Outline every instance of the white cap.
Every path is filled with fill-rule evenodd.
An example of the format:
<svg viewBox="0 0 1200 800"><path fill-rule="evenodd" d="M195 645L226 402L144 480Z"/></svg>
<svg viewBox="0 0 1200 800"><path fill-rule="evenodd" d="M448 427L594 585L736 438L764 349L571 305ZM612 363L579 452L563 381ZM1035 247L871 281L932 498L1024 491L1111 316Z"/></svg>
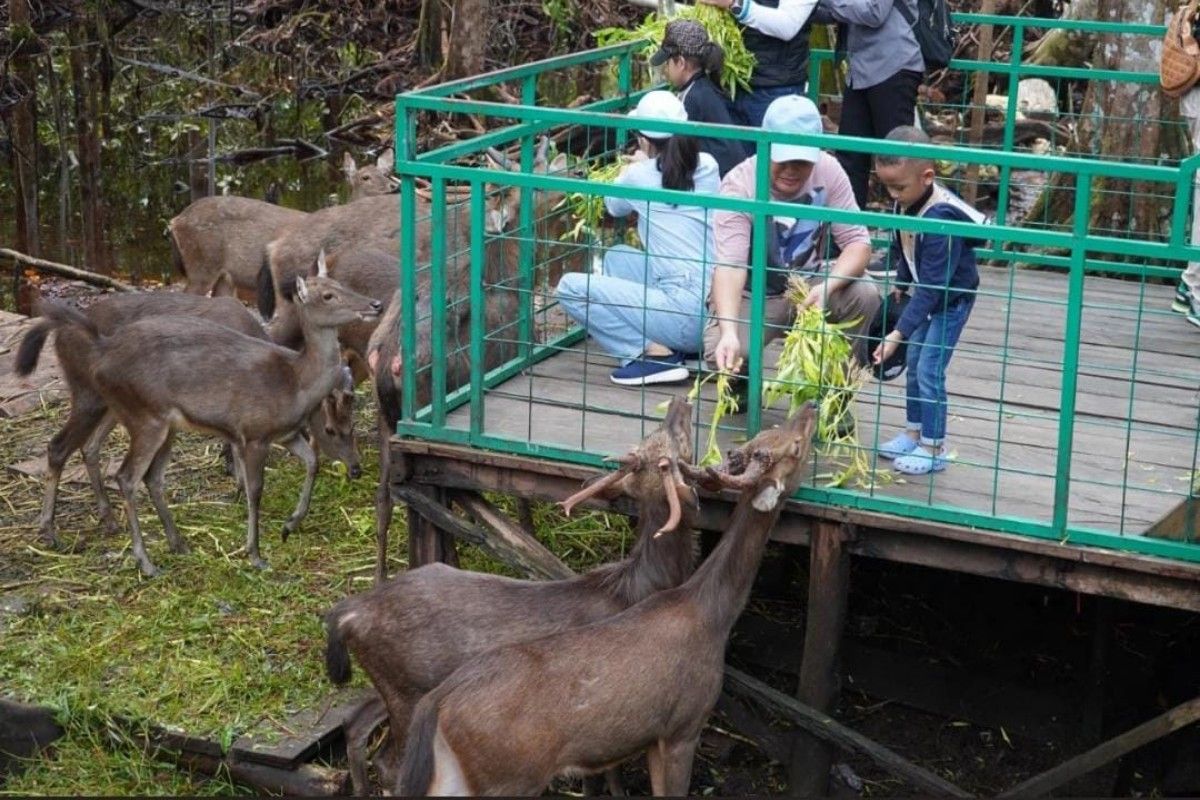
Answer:
<svg viewBox="0 0 1200 800"><path fill-rule="evenodd" d="M671 91L657 90L646 93L640 100L636 108L629 112L629 116L633 118L651 120L664 120L676 122L686 121L688 116L683 104ZM639 133L651 139L664 139L669 138L674 134L666 132L643 129L639 129Z"/></svg>
<svg viewBox="0 0 1200 800"><path fill-rule="evenodd" d="M807 134L822 134L824 130L819 110L808 98L798 95L787 95L778 98L771 102L764 114L761 127L768 131ZM820 159L822 150L814 146L787 144L771 144L770 149L770 161L777 163L792 161L803 161L816 164Z"/></svg>

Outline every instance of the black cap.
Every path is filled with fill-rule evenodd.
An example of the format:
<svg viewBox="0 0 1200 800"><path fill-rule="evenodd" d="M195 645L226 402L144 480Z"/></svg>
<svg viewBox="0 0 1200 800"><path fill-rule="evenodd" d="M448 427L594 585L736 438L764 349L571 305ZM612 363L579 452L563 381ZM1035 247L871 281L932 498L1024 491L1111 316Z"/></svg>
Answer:
<svg viewBox="0 0 1200 800"><path fill-rule="evenodd" d="M676 56L699 56L703 54L704 47L709 41L707 31L700 22L690 19L676 19L667 24L661 46L650 58L650 64L655 67L660 66L670 58Z"/></svg>

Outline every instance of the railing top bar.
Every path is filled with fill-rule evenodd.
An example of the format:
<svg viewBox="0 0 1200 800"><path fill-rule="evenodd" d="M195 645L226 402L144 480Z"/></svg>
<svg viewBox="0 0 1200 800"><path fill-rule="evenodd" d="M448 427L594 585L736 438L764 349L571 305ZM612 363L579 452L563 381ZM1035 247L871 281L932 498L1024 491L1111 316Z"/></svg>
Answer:
<svg viewBox="0 0 1200 800"><path fill-rule="evenodd" d="M1075 31L1153 36L1162 37L1166 31L1166 25L1083 20L1071 20L1003 15L988 15L976 13L956 13L951 14L952 22L966 24L987 24L1012 27L1058 29Z"/></svg>
<svg viewBox="0 0 1200 800"><path fill-rule="evenodd" d="M804 206L778 201L762 201L716 194L710 195L610 184L601 184L565 175L497 171L484 167L397 161L396 166L400 175L473 182L499 182L505 185L572 193L579 192L646 201L684 202L709 209L758 214L797 216L835 223L854 224L920 232L934 232L965 237L986 238L990 241L1050 247L1074 247L1079 244L1071 231L1056 231L990 224L983 235L980 226L960 221L932 220L911 216L858 210L854 211L824 207ZM1200 259L1200 246L1173 246L1167 242L1148 242L1089 234L1085 246L1088 253L1133 256L1177 262Z"/></svg>
<svg viewBox="0 0 1200 800"><path fill-rule="evenodd" d="M487 87L503 82L545 73L557 69L602 61L612 57L639 50L648 43L644 40L638 40L549 58L445 83L438 84L404 93L398 97L440 97Z"/></svg>
<svg viewBox="0 0 1200 800"><path fill-rule="evenodd" d="M1123 164L1119 162L1037 155L941 145L921 145L827 134L804 134L769 132L761 129L693 122L655 121L655 128L682 134L730 138L759 143L790 143L881 155L943 159L951 155L956 161L1071 174L1088 174L1130 180L1175 183L1180 171L1174 167ZM645 124L626 115L517 105L482 101L414 96L397 97L398 111L408 108L461 113L532 122L571 124L628 131Z"/></svg>

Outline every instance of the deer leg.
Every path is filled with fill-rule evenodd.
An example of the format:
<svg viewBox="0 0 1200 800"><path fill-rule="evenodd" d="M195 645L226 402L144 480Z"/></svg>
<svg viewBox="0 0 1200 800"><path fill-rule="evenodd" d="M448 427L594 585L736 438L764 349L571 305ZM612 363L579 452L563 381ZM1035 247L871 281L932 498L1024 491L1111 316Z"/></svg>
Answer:
<svg viewBox="0 0 1200 800"><path fill-rule="evenodd" d="M117 475L118 481L124 500L133 543L133 554L142 573L148 577L154 577L162 573L151 561L146 553L137 513L136 496L137 487L170 432L169 426L158 420L151 419L136 428L130 428L131 445Z"/></svg>
<svg viewBox="0 0 1200 800"><path fill-rule="evenodd" d="M178 554L187 554L192 551L180 534L175 524L164 494L164 475L170 460L173 439L173 435L169 433L150 465L145 477L144 481L164 530L171 552Z"/></svg>
<svg viewBox="0 0 1200 800"><path fill-rule="evenodd" d="M42 511L39 520L39 538L51 547L57 548L62 545L55 531L54 517L58 488L63 467L71 454L82 446L106 412L105 406L88 404L82 406L73 404L69 417L63 428L52 438L47 448L47 473L45 481Z"/></svg>
<svg viewBox="0 0 1200 800"><path fill-rule="evenodd" d="M241 450L248 514L247 538L245 547L252 565L260 569L267 569L267 562L260 556L258 539L259 507L263 485L263 475L267 452L267 447L261 443L252 441L243 444Z"/></svg>
<svg viewBox="0 0 1200 800"><path fill-rule="evenodd" d="M317 457L305 436L297 434L284 442L284 446L299 459L305 465L305 476L297 506L282 528L282 540L286 541L291 533L295 531L308 512L318 465Z"/></svg>
<svg viewBox="0 0 1200 800"><path fill-rule="evenodd" d="M382 416L378 414L379 440L379 479L375 498L377 553L375 579L377 585L387 580L387 556L389 531L394 507L390 493L390 455L388 430Z"/></svg>
<svg viewBox="0 0 1200 800"><path fill-rule="evenodd" d="M648 750L648 758L652 765L656 759L658 763L657 769L652 767L650 774L653 795L657 797L680 797L687 796L690 784L694 757L699 741L699 736L685 740L672 742L660 740Z"/></svg>
<svg viewBox="0 0 1200 800"><path fill-rule="evenodd" d="M87 441L82 450L83 460L96 501L101 524L108 535L116 535L120 530L108 497L100 464L102 446L118 423L114 414L106 413Z"/></svg>

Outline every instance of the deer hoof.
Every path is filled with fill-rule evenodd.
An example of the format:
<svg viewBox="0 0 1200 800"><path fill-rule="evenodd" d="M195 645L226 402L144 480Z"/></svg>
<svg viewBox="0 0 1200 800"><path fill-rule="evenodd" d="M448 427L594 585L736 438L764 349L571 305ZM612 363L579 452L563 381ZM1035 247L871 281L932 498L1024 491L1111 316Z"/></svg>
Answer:
<svg viewBox="0 0 1200 800"><path fill-rule="evenodd" d="M297 529L300 523L300 520L289 519L283 526L281 534L282 541L286 542L291 534Z"/></svg>
<svg viewBox="0 0 1200 800"><path fill-rule="evenodd" d="M169 545L172 553L183 555L188 555L193 551L186 541L180 540L178 543Z"/></svg>
<svg viewBox="0 0 1200 800"><path fill-rule="evenodd" d="M269 564L260 556L256 554L250 557L250 562L256 569L263 570L269 569Z"/></svg>
<svg viewBox="0 0 1200 800"><path fill-rule="evenodd" d="M143 561L139 561L139 569L144 576L148 578L155 578L162 575L162 570L148 560Z"/></svg>
<svg viewBox="0 0 1200 800"><path fill-rule="evenodd" d="M53 527L46 527L39 530L38 535L39 541L46 547L56 550L62 550L62 544Z"/></svg>
<svg viewBox="0 0 1200 800"><path fill-rule="evenodd" d="M110 515L104 515L100 520L105 536L118 536L121 532L121 528L114 516Z"/></svg>

